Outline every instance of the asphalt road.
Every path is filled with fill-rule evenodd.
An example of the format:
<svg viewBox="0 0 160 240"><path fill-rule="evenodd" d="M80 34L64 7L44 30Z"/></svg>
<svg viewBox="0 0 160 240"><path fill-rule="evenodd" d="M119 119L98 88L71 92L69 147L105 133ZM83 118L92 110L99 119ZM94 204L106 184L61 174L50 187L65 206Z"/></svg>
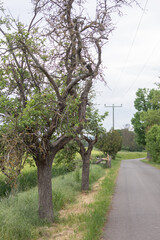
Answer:
<svg viewBox="0 0 160 240"><path fill-rule="evenodd" d="M117 185L111 208L104 231L102 238L104 240L160 240L160 170L156 169L151 166L141 162L139 158L134 160L124 160L121 165L117 181Z"/></svg>

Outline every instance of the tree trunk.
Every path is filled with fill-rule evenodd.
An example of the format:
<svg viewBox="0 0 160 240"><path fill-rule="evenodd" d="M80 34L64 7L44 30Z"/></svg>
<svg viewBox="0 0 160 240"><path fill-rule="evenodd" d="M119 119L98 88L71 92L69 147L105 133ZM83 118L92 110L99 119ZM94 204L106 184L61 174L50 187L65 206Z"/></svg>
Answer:
<svg viewBox="0 0 160 240"><path fill-rule="evenodd" d="M48 220L50 222L52 222L54 218L53 216L53 212L52 193L52 185L51 181L52 177L52 160L47 158L45 162L39 161L37 161L38 179L38 185L39 203L38 205L39 209L39 214L40 218Z"/></svg>
<svg viewBox="0 0 160 240"><path fill-rule="evenodd" d="M111 168L111 156L107 155L107 159L106 164L107 168Z"/></svg>
<svg viewBox="0 0 160 240"><path fill-rule="evenodd" d="M89 189L89 177L90 161L90 155L86 154L84 154L83 159L82 174L82 181L81 190L84 191L88 191Z"/></svg>
<svg viewBox="0 0 160 240"><path fill-rule="evenodd" d="M152 158L149 152L147 152L147 158L150 162L152 159Z"/></svg>

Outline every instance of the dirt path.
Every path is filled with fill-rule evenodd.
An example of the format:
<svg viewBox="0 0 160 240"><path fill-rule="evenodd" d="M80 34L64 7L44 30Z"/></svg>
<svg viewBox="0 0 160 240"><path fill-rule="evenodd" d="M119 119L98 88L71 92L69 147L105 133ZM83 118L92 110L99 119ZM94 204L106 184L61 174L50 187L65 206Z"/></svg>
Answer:
<svg viewBox="0 0 160 240"><path fill-rule="evenodd" d="M60 217L60 223L56 224L53 224L53 226L49 228L42 228L43 236L44 237L37 239L40 240L81 240L83 237L83 232L79 232L77 229L77 224L67 224L66 221L70 216L75 216L77 217L86 212L87 212L87 208L88 204L92 203L94 200L97 193L100 188L101 183L105 177L106 175L105 176L101 178L92 186L92 190L87 193L83 193L79 194L74 204L70 204L64 207L66 208L64 209L59 212ZM107 175L107 170L106 173Z"/></svg>
<svg viewBox="0 0 160 240"><path fill-rule="evenodd" d="M115 194L113 199L112 208L108 217L108 221L105 227L104 232L102 239L105 240L160 240L160 170L156 169L151 166L141 162L139 158L135 160L122 161L122 162L117 182L117 186Z"/></svg>

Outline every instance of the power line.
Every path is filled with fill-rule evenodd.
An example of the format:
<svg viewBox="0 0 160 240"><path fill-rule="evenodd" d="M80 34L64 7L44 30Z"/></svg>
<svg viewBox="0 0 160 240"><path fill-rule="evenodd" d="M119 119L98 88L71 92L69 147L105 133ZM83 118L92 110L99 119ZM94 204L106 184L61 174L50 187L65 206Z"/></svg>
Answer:
<svg viewBox="0 0 160 240"><path fill-rule="evenodd" d="M116 106L113 104L112 106L108 106L105 104L103 105L106 107L112 107L113 121L113 131L114 129L114 108L117 107L122 107L122 103L120 106Z"/></svg>
<svg viewBox="0 0 160 240"><path fill-rule="evenodd" d="M131 89L137 81L139 78L141 74L147 65L147 64L154 53L156 49L160 43L160 39L155 45L152 50L150 54L145 62L143 66L140 70L138 74L136 76L134 80L131 84L130 86L125 93L124 95L123 93L123 99L124 97L124 96L128 95L127 94Z"/></svg>
<svg viewBox="0 0 160 240"><path fill-rule="evenodd" d="M148 2L148 0L146 0L143 10L142 14L139 21L135 34L133 39L129 50L124 64L118 78L117 79L117 80L113 89L111 96L112 96L114 92L116 87L117 87L117 85L120 81L123 73L126 68L126 64L128 60L131 53L131 51L135 42L137 35L138 32L143 18Z"/></svg>

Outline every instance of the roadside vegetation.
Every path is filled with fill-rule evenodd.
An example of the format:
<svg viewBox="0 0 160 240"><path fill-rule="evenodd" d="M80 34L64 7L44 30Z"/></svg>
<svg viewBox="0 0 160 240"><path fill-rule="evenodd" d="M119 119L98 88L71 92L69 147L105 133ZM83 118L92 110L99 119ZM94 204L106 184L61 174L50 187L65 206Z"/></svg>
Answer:
<svg viewBox="0 0 160 240"><path fill-rule="evenodd" d="M22 188L19 192L10 194L0 199L0 240L20 240L37 239L43 235L49 240L52 234L57 234L65 229L73 229L67 233L73 235L73 239L99 239L101 231L106 219L106 213L109 208L112 196L114 191L115 181L121 160L126 158L124 157L133 158L133 153L119 152L116 159L112 161L112 169L105 169L104 164L98 165L93 164L96 160L96 156L102 156L101 152L93 149L92 160L90 171L90 187L89 191L85 193L81 193L81 177L82 173L80 167L77 167L73 172L67 173L60 168L57 167L57 173L54 167L53 170L55 176L52 180L52 185L55 187L52 189L53 195L53 200L55 219L56 224L52 225L44 220L40 220L38 213L38 208L37 204L38 198L38 194L37 187L34 186L35 182L33 180L33 186L30 185L32 179L36 178L35 166L30 168L26 166L22 180L25 186L21 183ZM78 209L80 213L71 212L65 209ZM134 157L142 157L144 153L134 153ZM65 210L69 213L62 214ZM93 201L89 201L91 195ZM81 201L86 200L87 201L82 204ZM26 188L28 190L21 192ZM78 233L78 237L74 238ZM75 203L76 208L73 207ZM80 201L76 200L80 198ZM88 227L86 228L86 223Z"/></svg>
<svg viewBox="0 0 160 240"><path fill-rule="evenodd" d="M145 163L146 163L152 166L158 168L156 169L160 169L160 163L157 163L150 160L145 159L141 161Z"/></svg>
<svg viewBox="0 0 160 240"><path fill-rule="evenodd" d="M38 209L37 205L38 197L37 187L36 187L24 192L20 192L14 195L9 195L8 197L1 199L0 204L0 210L1 208L0 217L0 240L22 240L29 239L33 238L34 239L39 236L39 231L36 229L41 226L50 226L44 221L40 220L38 213ZM57 223L58 219L58 212L65 204L74 202L76 195L80 192L81 188L81 176L80 169L76 169L76 170L70 173L56 177L52 179L52 184L55 186L52 190L54 196L53 199L53 203L55 210L54 215ZM90 179L90 185L104 175L104 169L100 166L95 165L91 166Z"/></svg>
<svg viewBox="0 0 160 240"><path fill-rule="evenodd" d="M134 127L135 135L136 142L147 150L148 154L148 158L152 161L156 163L160 162L159 150L160 144L160 103L159 105L160 99L160 85L159 83L155 85L157 85L157 89L145 89L147 88L139 89L136 93L136 98L134 102L134 105L137 111L132 119L132 123Z"/></svg>

